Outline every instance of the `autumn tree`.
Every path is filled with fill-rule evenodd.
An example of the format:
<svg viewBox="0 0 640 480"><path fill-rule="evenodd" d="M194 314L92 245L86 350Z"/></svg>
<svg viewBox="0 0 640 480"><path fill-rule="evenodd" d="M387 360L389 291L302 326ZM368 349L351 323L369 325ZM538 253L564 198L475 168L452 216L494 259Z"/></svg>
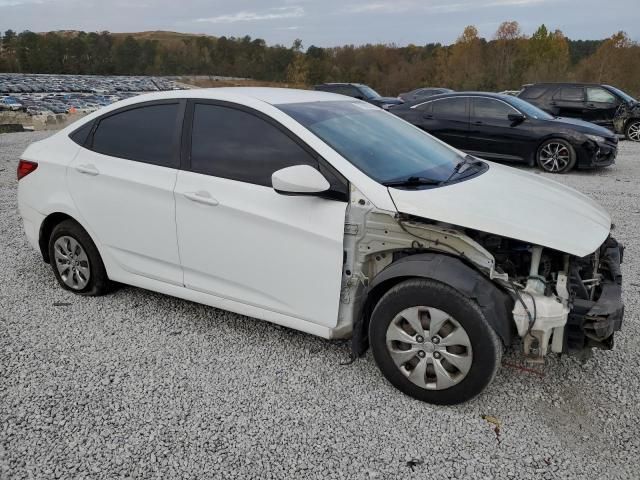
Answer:
<svg viewBox="0 0 640 480"><path fill-rule="evenodd" d="M560 30L549 32L543 23L527 42L527 63L526 78L527 82L560 81L566 78L569 65L569 51L567 39Z"/></svg>
<svg viewBox="0 0 640 480"><path fill-rule="evenodd" d="M518 87L520 83L522 56L525 38L517 21L508 21L501 24L496 32L494 36L494 40L489 46L489 50L488 55L492 69L492 86L496 89L501 90Z"/></svg>
<svg viewBox="0 0 640 480"><path fill-rule="evenodd" d="M460 90L478 89L483 85L484 81L485 69L483 63L483 41L479 38L477 29L473 26L467 26L461 35L453 46L447 60L447 69L451 87Z"/></svg>

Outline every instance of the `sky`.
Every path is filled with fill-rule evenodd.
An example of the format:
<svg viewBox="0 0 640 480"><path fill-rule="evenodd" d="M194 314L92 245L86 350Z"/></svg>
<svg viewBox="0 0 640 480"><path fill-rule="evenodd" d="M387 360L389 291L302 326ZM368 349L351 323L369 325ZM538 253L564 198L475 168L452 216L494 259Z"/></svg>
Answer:
<svg viewBox="0 0 640 480"><path fill-rule="evenodd" d="M302 39L305 48L311 45L325 47L348 44L392 43L400 46L410 44L420 45L432 42L453 43L467 24L476 25L482 37L491 38L501 21L517 20L525 34L531 34L543 22L551 29L560 29L571 39L598 39L605 38L620 30L626 31L633 40L640 40L640 0L394 0L164 0L0 0L0 30L34 31L69 30L128 32L163 30L223 36L248 36L265 39L268 44L291 45L296 38Z"/></svg>

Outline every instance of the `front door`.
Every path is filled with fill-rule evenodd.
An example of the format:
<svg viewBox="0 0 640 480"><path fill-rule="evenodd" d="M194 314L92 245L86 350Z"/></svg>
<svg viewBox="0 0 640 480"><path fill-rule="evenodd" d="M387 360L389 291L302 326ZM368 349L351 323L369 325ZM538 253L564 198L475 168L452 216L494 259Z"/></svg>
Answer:
<svg viewBox="0 0 640 480"><path fill-rule="evenodd" d="M601 87L586 87L586 106L583 117L587 121L609 128L613 128L613 119L621 101L609 91Z"/></svg>
<svg viewBox="0 0 640 480"><path fill-rule="evenodd" d="M336 327L340 293L343 250L343 237L346 202L311 196L290 196L277 194L271 186L271 173L289 166L307 164L319 168L319 159L281 126L261 114L235 105L196 101L191 104L188 115L193 121L185 136L191 147L187 169L179 173L175 190L178 237L186 287L195 290L304 320L328 327Z"/></svg>
<svg viewBox="0 0 640 480"><path fill-rule="evenodd" d="M525 158L522 152L528 151L526 145L529 136L527 126L520 122L514 122L507 117L511 114L520 114L517 110L501 100L491 98L475 97L471 99L471 114L469 132L466 151L474 155L486 158L509 161L521 161Z"/></svg>

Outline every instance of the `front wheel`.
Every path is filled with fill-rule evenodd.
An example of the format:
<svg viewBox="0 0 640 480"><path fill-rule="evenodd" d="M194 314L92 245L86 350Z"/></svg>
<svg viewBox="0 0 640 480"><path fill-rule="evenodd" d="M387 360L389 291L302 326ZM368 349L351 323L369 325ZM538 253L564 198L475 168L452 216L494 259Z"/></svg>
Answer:
<svg viewBox="0 0 640 480"><path fill-rule="evenodd" d="M560 139L551 139L543 143L539 148L537 152L537 165L543 170L550 173L566 173L574 167L576 162L576 154L574 148L567 141Z"/></svg>
<svg viewBox="0 0 640 480"><path fill-rule="evenodd" d="M636 142L640 142L640 120L633 120L628 123L625 131L625 135L628 140Z"/></svg>
<svg viewBox="0 0 640 480"><path fill-rule="evenodd" d="M370 343L375 361L386 378L397 388L409 396L429 403L449 405L465 402L480 394L493 379L500 365L502 350L502 344L476 303L448 285L427 279L411 279L402 282L390 289L377 304L372 314L369 331Z"/></svg>

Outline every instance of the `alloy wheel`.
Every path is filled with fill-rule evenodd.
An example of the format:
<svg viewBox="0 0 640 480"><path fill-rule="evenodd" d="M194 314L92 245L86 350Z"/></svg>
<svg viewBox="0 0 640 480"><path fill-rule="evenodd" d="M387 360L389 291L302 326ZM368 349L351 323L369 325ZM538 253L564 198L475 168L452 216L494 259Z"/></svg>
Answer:
<svg viewBox="0 0 640 480"><path fill-rule="evenodd" d="M543 169L549 172L559 172L564 170L571 161L571 153L569 149L565 144L558 142L548 142L539 152L540 162L539 162Z"/></svg>
<svg viewBox="0 0 640 480"><path fill-rule="evenodd" d="M627 132L627 137L631 140L635 142L640 142L640 121L637 121L629 125Z"/></svg>
<svg viewBox="0 0 640 480"><path fill-rule="evenodd" d="M55 264L58 272L63 282L69 287L74 290L81 290L87 286L91 275L90 266L87 254L80 243L71 236L60 236L54 243L54 248Z"/></svg>
<svg viewBox="0 0 640 480"><path fill-rule="evenodd" d="M442 310L426 306L418 306L405 309L395 316L388 326L386 334L386 344L389 355L396 366L411 382L422 388L430 390L442 390L452 387L464 379L471 368L473 361L471 342L467 333L460 323Z"/></svg>

